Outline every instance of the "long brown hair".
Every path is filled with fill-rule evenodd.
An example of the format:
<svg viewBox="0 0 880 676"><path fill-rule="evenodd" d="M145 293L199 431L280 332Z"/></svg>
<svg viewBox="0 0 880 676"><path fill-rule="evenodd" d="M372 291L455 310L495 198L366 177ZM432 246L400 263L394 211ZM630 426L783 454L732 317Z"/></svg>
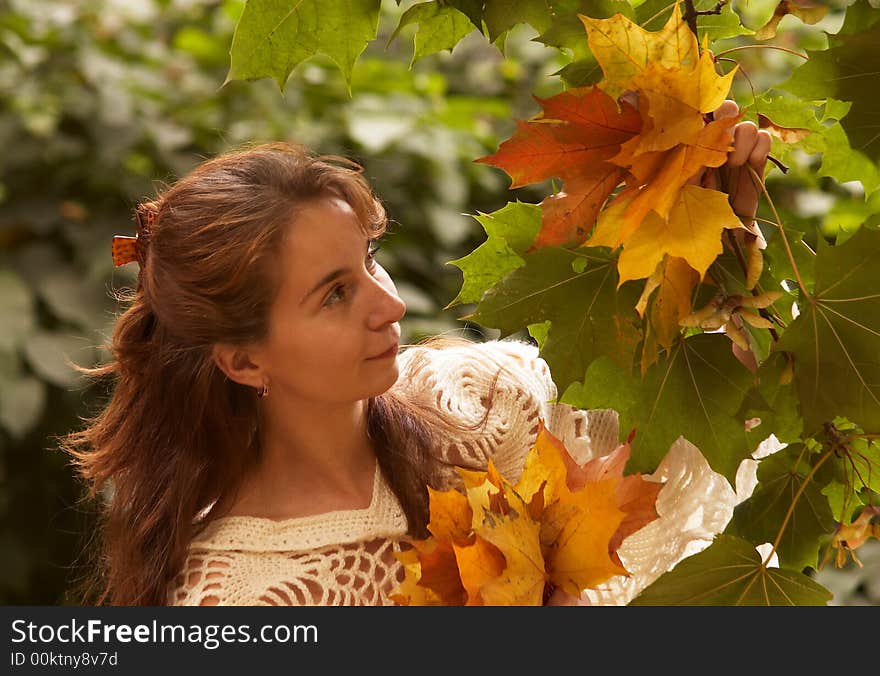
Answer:
<svg viewBox="0 0 880 676"><path fill-rule="evenodd" d="M387 227L386 210L372 192L358 164L335 156L318 156L298 145L274 143L237 150L206 161L155 198L138 205L137 219L151 223L136 289L115 295L130 306L117 318L108 348L113 359L93 368L74 366L91 378L113 377L113 388L108 402L84 427L58 439L98 507L97 545L88 564L91 571L75 593L83 605L165 605L169 585L183 565L189 541L236 495L243 478L260 460L259 413L255 389L228 380L212 359L211 346L218 342L243 345L266 337L269 312L280 284L278 253L281 241L300 204L316 197L338 196L350 204L369 237L381 236ZM428 518L427 485L433 483L437 472L431 449L442 441L443 427L474 428L445 417L423 402L408 401L391 391L368 400L368 427L381 468L406 513L411 537L425 537ZM467 339L453 336L428 339L421 344L435 348Z"/></svg>

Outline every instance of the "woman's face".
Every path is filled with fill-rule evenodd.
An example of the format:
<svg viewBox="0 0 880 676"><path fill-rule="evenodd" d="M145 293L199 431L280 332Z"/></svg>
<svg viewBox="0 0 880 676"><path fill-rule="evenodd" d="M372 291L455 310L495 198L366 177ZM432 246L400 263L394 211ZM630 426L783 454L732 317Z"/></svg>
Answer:
<svg viewBox="0 0 880 676"><path fill-rule="evenodd" d="M271 391L301 398L333 402L356 401L380 394L392 386L398 378L397 349L400 336L399 320L403 317L406 307L389 275L369 254L373 246L363 231L352 208L341 198L327 198L311 201L298 211L282 245L281 260L282 281L280 291L270 314L268 337L262 345L263 359Z"/></svg>

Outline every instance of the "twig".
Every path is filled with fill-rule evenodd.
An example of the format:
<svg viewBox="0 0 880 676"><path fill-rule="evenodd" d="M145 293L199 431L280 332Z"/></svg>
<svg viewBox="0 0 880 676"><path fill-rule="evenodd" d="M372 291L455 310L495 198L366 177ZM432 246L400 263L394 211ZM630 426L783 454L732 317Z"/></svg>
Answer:
<svg viewBox="0 0 880 676"><path fill-rule="evenodd" d="M684 19L695 36L699 37L697 30L697 17L705 15L720 15L724 6L727 4L727 0L719 0L713 9L697 11L692 0L685 0L686 12L685 10Z"/></svg>
<svg viewBox="0 0 880 676"><path fill-rule="evenodd" d="M698 37L697 18L697 12L693 0L685 0L686 11L683 18L688 25L693 34Z"/></svg>
<svg viewBox="0 0 880 676"><path fill-rule="evenodd" d="M750 164L746 163L744 166L749 170L756 185L760 187L766 198L776 220L775 224L779 230L787 254L802 293L807 301L812 304L812 298L802 279L798 268L794 259L793 254L778 213L762 179Z"/></svg>
<svg viewBox="0 0 880 676"><path fill-rule="evenodd" d="M768 154L767 159L779 168L783 173L787 173L789 168L771 155Z"/></svg>
<svg viewBox="0 0 880 676"><path fill-rule="evenodd" d="M716 59L733 52L748 49L774 49L792 54L805 60L809 60L809 57L805 55L790 49L776 45L756 45L744 45L728 49L716 55Z"/></svg>

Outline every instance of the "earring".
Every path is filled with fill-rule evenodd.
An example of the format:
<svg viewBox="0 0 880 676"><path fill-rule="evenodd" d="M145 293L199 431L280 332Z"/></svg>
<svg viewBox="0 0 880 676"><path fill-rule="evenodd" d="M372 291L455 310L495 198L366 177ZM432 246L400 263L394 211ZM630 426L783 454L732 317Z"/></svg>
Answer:
<svg viewBox="0 0 880 676"><path fill-rule="evenodd" d="M265 398L267 395L268 397L269 387L268 383L264 383L261 389L258 393L258 397L261 398Z"/></svg>

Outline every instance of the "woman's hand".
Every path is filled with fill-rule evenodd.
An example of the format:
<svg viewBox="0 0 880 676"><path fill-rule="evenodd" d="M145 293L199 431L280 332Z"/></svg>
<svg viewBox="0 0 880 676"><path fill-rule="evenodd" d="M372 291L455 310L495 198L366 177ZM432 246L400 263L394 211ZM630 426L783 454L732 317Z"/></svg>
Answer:
<svg viewBox="0 0 880 676"><path fill-rule="evenodd" d="M767 160L771 147L771 137L768 131L760 130L752 121L744 121L735 125L732 140L734 148L729 153L726 163L720 169L704 167L686 183L722 191L722 183L719 174L726 174L726 188L733 211L740 217L746 230L757 238L759 248L765 248L766 243L755 221L759 196L762 192L761 187L756 184L749 167L763 180ZM713 113L714 120L739 116L739 107L733 100L725 100ZM619 102L626 102L639 110L639 96L635 90L627 90L618 97Z"/></svg>
<svg viewBox="0 0 880 676"><path fill-rule="evenodd" d="M729 200L734 212L740 217L746 230L757 238L759 248L765 248L766 243L755 221L759 196L762 192L760 185L756 185L754 178L748 167L752 168L757 176L762 180L771 146L771 137L768 131L760 130L751 120L735 124L733 136L733 150L729 152L727 162L719 169L704 168L687 182L718 190L722 189L720 175L726 174L727 180L726 190L730 196ZM713 114L715 120L739 116L739 106L731 100L725 100Z"/></svg>
<svg viewBox="0 0 880 676"><path fill-rule="evenodd" d="M771 145L771 137L768 131L760 130L751 120L735 124L733 136L733 150L729 152L726 163L717 169L705 168L688 182L719 190L725 187L729 195L729 201L735 214L741 218L744 228L735 230L732 234L740 246L766 248L766 241L755 220L759 196L763 192L749 168L763 181L765 168ZM757 361L755 355L733 343L732 350L737 359L753 372L757 371ZM713 113L714 120L739 116L739 108L734 101L726 100ZM742 330L742 320L735 315L730 319ZM726 175L726 186L721 185L720 175Z"/></svg>

